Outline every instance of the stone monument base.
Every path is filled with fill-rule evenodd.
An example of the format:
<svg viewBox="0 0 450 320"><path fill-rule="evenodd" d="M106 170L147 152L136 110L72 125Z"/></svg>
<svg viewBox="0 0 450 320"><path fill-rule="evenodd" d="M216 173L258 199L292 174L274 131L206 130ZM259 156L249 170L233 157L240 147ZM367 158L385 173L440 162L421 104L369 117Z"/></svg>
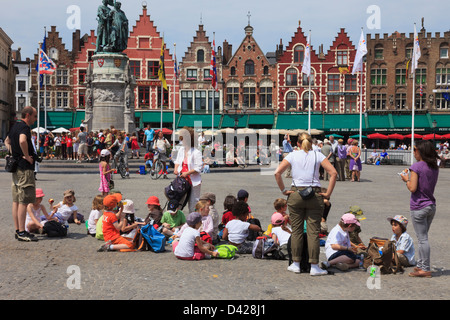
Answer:
<svg viewBox="0 0 450 320"><path fill-rule="evenodd" d="M92 56L93 65L89 79L87 90L90 90L90 101L91 107L86 109L86 120L89 130L97 131L101 129L106 129L111 127L128 132L132 132L135 130L134 115L134 98L133 94L135 86L135 81L131 74L129 66L129 58L124 53L98 53Z"/></svg>

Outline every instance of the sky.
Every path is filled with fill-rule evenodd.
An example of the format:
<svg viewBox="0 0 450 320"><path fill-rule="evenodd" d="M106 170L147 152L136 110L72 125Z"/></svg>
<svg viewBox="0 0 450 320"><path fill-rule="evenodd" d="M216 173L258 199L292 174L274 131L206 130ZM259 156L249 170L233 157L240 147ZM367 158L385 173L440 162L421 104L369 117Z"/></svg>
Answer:
<svg viewBox="0 0 450 320"><path fill-rule="evenodd" d="M261 48L265 53L274 51L281 38L285 49L297 29L300 20L305 35L311 30L311 41L313 49L318 53L318 48L322 44L326 53L341 28L344 28L354 45L358 43L362 28L365 35L379 33L391 34L396 31L408 35L414 31L414 23L417 23L417 30L421 30L421 20L423 16L425 29L431 33L450 31L449 11L450 1L446 0L318 0L305 1L301 0L161 0L160 1L122 0L122 9L128 18L130 31L142 12L142 4L147 2L147 10L158 31L164 34L164 39L172 55L175 42L177 57L182 57L187 50L201 21L210 40L215 37L216 46L222 45L224 40L233 45L233 54L244 38L244 27L247 26L250 12L250 23L254 29L253 35ZM83 35L97 29L96 12L102 0L1 0L0 26L13 41L12 49L21 48L23 59L33 56L44 36L44 26L49 30L52 25L56 26L68 50L72 50L72 33L77 25Z"/></svg>

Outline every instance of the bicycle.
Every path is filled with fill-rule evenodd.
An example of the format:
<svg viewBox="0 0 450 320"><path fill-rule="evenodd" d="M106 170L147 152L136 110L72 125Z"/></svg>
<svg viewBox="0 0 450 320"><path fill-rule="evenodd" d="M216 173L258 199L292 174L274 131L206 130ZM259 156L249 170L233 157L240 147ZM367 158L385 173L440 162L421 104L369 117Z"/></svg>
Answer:
<svg viewBox="0 0 450 320"><path fill-rule="evenodd" d="M165 169L162 162L159 157L159 153L157 150L153 150L154 154L153 162L150 173L150 177L154 180L156 180L160 178L163 173Z"/></svg>
<svg viewBox="0 0 450 320"><path fill-rule="evenodd" d="M114 159L114 163L118 173L120 174L122 178L125 178L127 175L125 162L124 155L125 155L124 151L118 151L119 153L119 155L118 160L115 156Z"/></svg>

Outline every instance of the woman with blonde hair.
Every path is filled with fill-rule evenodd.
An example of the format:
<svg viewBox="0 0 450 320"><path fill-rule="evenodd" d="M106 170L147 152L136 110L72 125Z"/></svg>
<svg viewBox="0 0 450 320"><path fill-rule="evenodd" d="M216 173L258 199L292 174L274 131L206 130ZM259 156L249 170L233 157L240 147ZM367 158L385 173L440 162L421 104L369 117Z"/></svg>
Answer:
<svg viewBox="0 0 450 320"><path fill-rule="evenodd" d="M279 165L275 172L275 179L282 193L288 197L287 201L290 221L292 228L291 245L292 257L293 263L288 267L288 271L300 273L300 265L302 249L303 249L304 223L306 220L307 230L307 238L309 258L309 263L311 264L310 275L315 276L327 274L327 270L322 270L319 266L320 243L319 238L320 226L322 215L324 208L324 199L329 199L333 191L336 181L337 173L334 167L321 152L313 151L311 136L307 133L301 133L298 137L297 145L299 149L288 154ZM319 177L319 169L321 165L329 175L330 179L326 193L322 193ZM290 167L291 168L292 182L290 189L286 189L281 175Z"/></svg>

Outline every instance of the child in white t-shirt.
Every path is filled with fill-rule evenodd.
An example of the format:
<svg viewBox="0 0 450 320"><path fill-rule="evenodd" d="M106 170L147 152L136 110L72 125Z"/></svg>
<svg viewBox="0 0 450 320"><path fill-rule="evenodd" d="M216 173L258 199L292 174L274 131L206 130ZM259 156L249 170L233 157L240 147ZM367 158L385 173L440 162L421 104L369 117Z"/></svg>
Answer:
<svg viewBox="0 0 450 320"><path fill-rule="evenodd" d="M90 213L87 225L87 233L93 237L95 237L96 233L96 229L97 223L99 219L102 215L103 207L103 200L104 196L102 195L98 195L93 199L92 208L92 209Z"/></svg>
<svg viewBox="0 0 450 320"><path fill-rule="evenodd" d="M272 225L272 239L273 239L275 243L279 244L279 246L283 248L286 247L292 232L286 225L285 217L280 213L276 212L272 215L271 219Z"/></svg>
<svg viewBox="0 0 450 320"><path fill-rule="evenodd" d="M243 201L238 201L233 205L232 212L236 218L232 220L227 223L224 229L222 238L225 240L228 240L229 244L233 245L238 247L237 253L244 254L250 254L252 251L254 241L247 241L246 239L249 234L249 230L252 230L258 232L262 230L258 225L250 224L247 220L249 213L249 209L247 203Z"/></svg>
<svg viewBox="0 0 450 320"><path fill-rule="evenodd" d="M73 203L76 201L75 194L74 190L65 190L63 201L60 202L52 208L53 210L49 218L56 217L61 224L67 224L68 219L73 215L74 222L79 225L81 222L77 219L78 207Z"/></svg>
<svg viewBox="0 0 450 320"><path fill-rule="evenodd" d="M178 259L185 260L201 260L212 255L212 256L217 257L218 253L213 251L216 249L213 245L201 240L200 235L199 229L202 225L202 216L197 212L191 212L186 219L186 222L188 226L183 232L181 236L178 241L173 241L173 251L175 255Z"/></svg>
<svg viewBox="0 0 450 320"><path fill-rule="evenodd" d="M333 266L342 271L346 271L350 268L355 268L359 266L360 259L356 255L357 247L350 242L349 232L353 231L355 227L361 225L354 215L350 213L347 213L342 216L340 221L331 231L328 235L325 245L325 252L327 259L327 261L321 263L322 268L326 268Z"/></svg>
<svg viewBox="0 0 450 320"><path fill-rule="evenodd" d="M41 204L44 196L43 190L39 188L36 188L36 198L35 202L27 205L27 212L25 224L25 230L28 232L37 232L41 234L43 233L43 228L44 222L41 222L41 215L44 215L47 220L49 220L49 216L43 204Z"/></svg>

